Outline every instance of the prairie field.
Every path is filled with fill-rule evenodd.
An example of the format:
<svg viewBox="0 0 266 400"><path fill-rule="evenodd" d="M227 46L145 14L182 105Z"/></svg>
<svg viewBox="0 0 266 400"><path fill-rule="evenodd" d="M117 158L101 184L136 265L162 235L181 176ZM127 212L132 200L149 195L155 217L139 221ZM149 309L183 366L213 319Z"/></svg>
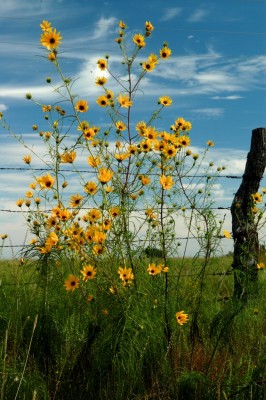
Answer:
<svg viewBox="0 0 266 400"><path fill-rule="evenodd" d="M90 284L89 296L85 299L81 291L66 292L63 284L69 259L55 265L40 265L35 261L26 265L13 261L3 260L0 265L1 284L0 288L1 390L1 399L140 399L207 399L265 399L265 343L266 339L265 308L266 281L264 271L260 271L258 296L243 305L232 300L232 291L231 256L223 256L212 260L206 268L202 259L171 259L168 264L169 296L167 307L163 304L164 276L149 276L146 272L147 260L138 260L138 269L143 268L143 274L139 273L135 288L122 287L111 293L105 282L93 280ZM175 313L184 308L189 317L187 324L179 325L175 319ZM165 317L169 323L166 331Z"/></svg>

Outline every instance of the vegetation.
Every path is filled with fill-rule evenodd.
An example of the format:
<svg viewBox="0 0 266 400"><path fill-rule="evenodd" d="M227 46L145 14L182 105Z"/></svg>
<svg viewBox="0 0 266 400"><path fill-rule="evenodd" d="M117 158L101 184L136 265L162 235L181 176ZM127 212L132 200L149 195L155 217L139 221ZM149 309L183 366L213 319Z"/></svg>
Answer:
<svg viewBox="0 0 266 400"><path fill-rule="evenodd" d="M136 294L132 291L131 296L123 292L116 296L103 291L100 282L92 293L93 297L85 303L79 290L66 295L62 282L67 265L52 266L48 277L35 265L20 265L12 261L3 261L0 265L2 280L0 295L1 375L1 399L89 399L218 399L265 399L265 348L266 334L264 301L265 297L265 274L261 271L259 296L244 307L236 308L232 301L233 285L231 271L232 257L213 258L206 272L199 303L199 290L202 259L172 259L169 263L169 273L171 281L169 309L173 312L185 303L190 320L184 327L172 322L170 342L166 341L163 299L160 292L162 276L154 276L151 283L143 270L142 279L143 285Z"/></svg>
<svg viewBox="0 0 266 400"><path fill-rule="evenodd" d="M104 132L91 120L83 120L83 115L91 110L88 101L73 94L74 82L62 72L58 49L63 36L47 21L42 21L41 43L48 52L45 57L59 74L61 85L53 88L59 99L54 105L38 103L29 92L25 97L40 108L48 128L33 126L46 150L43 157L25 143L23 137L14 133L1 114L2 125L30 152L22 159L32 170L33 179L25 195L15 203L23 211L32 239L22 250L19 261L3 261L0 266L2 275L0 313L1 361L1 399L126 399L263 399L265 374L265 328L263 314L265 283L262 258L257 267L261 276L257 295L244 304L232 296L231 257L217 257L221 252L221 239L231 239L230 232L222 231L223 219L214 213L211 194L215 180L223 168L206 162L206 155L213 143L209 140L202 155L191 152L191 123L182 117L176 119L167 131L153 125L172 102L169 96L159 96L154 112L141 122L134 113L134 104L141 103L140 86L145 77L171 56L171 50L165 42L157 54L152 53L140 62L138 58L153 30L153 24L146 22L143 34L134 34L129 47L133 51L128 55L126 25L120 20L118 42L122 57L119 76L113 75L110 55L98 60L97 65L102 74L95 82L102 92L95 101L109 117ZM34 159L42 160L45 168L42 175L35 176ZM88 171L83 175L75 162L86 158ZM191 238L195 244L195 256L187 258L188 242ZM257 193L252 195L252 204L262 203L263 194ZM258 205L254 211L254 219L261 220L262 213ZM76 178L68 183L66 175L69 171ZM177 227L181 225L185 234L179 237ZM80 185L78 193L74 182ZM46 82L52 86L51 77Z"/></svg>

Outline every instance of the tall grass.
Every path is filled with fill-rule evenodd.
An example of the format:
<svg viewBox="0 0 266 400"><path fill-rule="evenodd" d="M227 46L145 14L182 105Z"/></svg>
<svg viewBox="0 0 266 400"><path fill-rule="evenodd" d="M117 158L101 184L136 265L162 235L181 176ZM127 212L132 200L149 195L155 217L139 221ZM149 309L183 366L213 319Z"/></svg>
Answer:
<svg viewBox="0 0 266 400"><path fill-rule="evenodd" d="M265 395L265 273L261 274L259 298L253 300L244 308L237 309L231 298L232 290L232 275L206 275L199 309L197 294L198 277L201 269L201 260L185 259L182 276L178 274L182 260L171 259L171 281L180 280L178 292L174 284L170 289L168 312L172 315L185 301L191 320L184 328L172 323L170 342L165 338L164 307L160 294L160 277L155 276L151 285L144 270L142 284L131 296L121 293L114 295L105 288L97 288L94 293L95 300L85 303L80 299L80 291L66 297L61 279L61 267L54 267L53 277L45 283L36 268L34 273L24 265L17 265L13 262L2 262L0 267L3 278L1 289L0 315L1 343L1 399L8 399L91 399L214 399L218 398L243 399L263 399ZM231 257L216 258L206 273L224 273L230 269ZM149 285L149 295L142 289Z"/></svg>

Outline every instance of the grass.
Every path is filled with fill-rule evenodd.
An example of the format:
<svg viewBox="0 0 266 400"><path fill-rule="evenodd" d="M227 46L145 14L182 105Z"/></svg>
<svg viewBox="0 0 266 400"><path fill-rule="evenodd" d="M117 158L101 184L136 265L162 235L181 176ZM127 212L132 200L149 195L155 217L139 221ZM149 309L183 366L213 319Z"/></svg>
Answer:
<svg viewBox="0 0 266 400"><path fill-rule="evenodd" d="M209 400L214 399L263 400L266 394L265 353L266 334L265 315L265 272L260 271L258 296L247 303L245 307L232 301L233 278L229 272L232 261L231 257L221 257L212 260L206 269L202 270L202 259L169 259L169 301L165 312L162 280L160 276L150 277L144 269L137 291L127 288L131 293L130 297L125 290L113 296L107 287L91 286L91 292L95 301L86 301L78 290L72 293L66 293L63 283L67 273L64 263L60 266L48 265L46 270L35 265L20 265L14 261L1 261L0 266L1 279L0 296L0 338L1 342L0 377L1 399L105 399L129 400L160 399L190 399ZM182 326L176 324L175 313L184 309L189 315L189 323ZM169 326L170 336L165 333L166 318Z"/></svg>

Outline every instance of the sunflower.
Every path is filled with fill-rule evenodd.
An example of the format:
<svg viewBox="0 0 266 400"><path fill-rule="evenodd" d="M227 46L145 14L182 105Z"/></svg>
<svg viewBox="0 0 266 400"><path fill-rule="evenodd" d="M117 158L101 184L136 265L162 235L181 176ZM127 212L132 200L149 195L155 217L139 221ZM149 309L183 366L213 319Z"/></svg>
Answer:
<svg viewBox="0 0 266 400"><path fill-rule="evenodd" d="M78 101L77 100L77 104L76 102L75 108L77 111L82 113L88 111L89 108L88 103L86 100L82 100L82 99Z"/></svg>
<svg viewBox="0 0 266 400"><path fill-rule="evenodd" d="M79 287L79 278L73 275L69 275L69 277L65 280L64 285L66 290L69 291L73 291L77 288Z"/></svg>
<svg viewBox="0 0 266 400"><path fill-rule="evenodd" d="M107 81L107 78L103 76L104 77L97 77L95 81L96 85L99 86L104 86Z"/></svg>
<svg viewBox="0 0 266 400"><path fill-rule="evenodd" d="M118 162L121 162L125 160L130 157L130 153L122 153L118 154L115 154L114 156Z"/></svg>
<svg viewBox="0 0 266 400"><path fill-rule="evenodd" d="M177 152L177 148L173 145L169 144L166 144L163 149L162 151L163 155L167 158L170 158L175 156Z"/></svg>
<svg viewBox="0 0 266 400"><path fill-rule="evenodd" d="M92 265L85 265L81 271L80 271L83 276L83 280L86 281L94 279L96 274L96 271Z"/></svg>
<svg viewBox="0 0 266 400"><path fill-rule="evenodd" d="M141 181L143 185L149 185L151 181L149 177L144 175L140 176Z"/></svg>
<svg viewBox="0 0 266 400"><path fill-rule="evenodd" d="M263 262L259 262L258 264L257 262L257 269L259 269L260 270L265 268L265 264Z"/></svg>
<svg viewBox="0 0 266 400"><path fill-rule="evenodd" d="M149 139L145 139L147 140L142 140L140 143L140 147L141 151L143 151L145 153L149 152L152 148L152 144L153 144L151 140Z"/></svg>
<svg viewBox="0 0 266 400"><path fill-rule="evenodd" d="M60 36L60 32L56 32L56 29L52 29L52 28L48 30L45 30L41 37L40 41L43 46L50 50L56 49L61 43L62 36Z"/></svg>
<svg viewBox="0 0 266 400"><path fill-rule="evenodd" d="M126 108L131 107L133 104L134 103L130 100L128 95L124 95L120 94L117 99L121 107Z"/></svg>
<svg viewBox="0 0 266 400"><path fill-rule="evenodd" d="M58 216L59 220L64 221L66 221L71 218L71 213L66 209L61 209L63 210L59 210L59 214Z"/></svg>
<svg viewBox="0 0 266 400"><path fill-rule="evenodd" d="M187 323L189 318L188 319L188 314L185 314L184 311L180 311L176 313L176 317L177 323L180 325L184 325L182 324Z"/></svg>
<svg viewBox="0 0 266 400"><path fill-rule="evenodd" d="M109 170L106 168L102 168L99 170L98 177L99 181L103 184L107 183L108 182L112 179L114 172L110 170Z"/></svg>
<svg viewBox="0 0 266 400"><path fill-rule="evenodd" d="M224 230L223 233L223 237L229 239L233 238L232 237L230 232L226 230Z"/></svg>
<svg viewBox="0 0 266 400"><path fill-rule="evenodd" d="M100 231L95 231L95 232L92 239L94 243L103 244L105 242L106 238L106 234L104 232Z"/></svg>
<svg viewBox="0 0 266 400"><path fill-rule="evenodd" d="M190 138L188 136L182 135L184 136L180 136L178 139L179 143L184 147L186 147L190 145Z"/></svg>
<svg viewBox="0 0 266 400"><path fill-rule="evenodd" d="M137 130L140 136L144 136L145 128L146 130L147 126L145 122L143 121L139 121L136 126L136 130Z"/></svg>
<svg viewBox="0 0 266 400"><path fill-rule="evenodd" d="M169 58L172 52L171 49L166 46L165 46L160 50L160 54L161 58L165 59Z"/></svg>
<svg viewBox="0 0 266 400"><path fill-rule="evenodd" d="M22 198L23 199L19 199L16 201L16 205L19 207L23 207L22 206L24 202L24 199Z"/></svg>
<svg viewBox="0 0 266 400"><path fill-rule="evenodd" d="M43 176L39 178L38 177L38 182L40 185L41 189L51 189L54 184L55 180L48 172L48 174Z"/></svg>
<svg viewBox="0 0 266 400"><path fill-rule="evenodd" d="M121 29L125 29L126 28L126 24L121 20L120 19L119 26Z"/></svg>
<svg viewBox="0 0 266 400"><path fill-rule="evenodd" d="M101 212L97 209L94 208L90 210L87 214L87 218L92 222L94 222L100 219L102 216Z"/></svg>
<svg viewBox="0 0 266 400"><path fill-rule="evenodd" d="M85 121L81 121L78 126L77 129L78 130L83 132L88 129L89 129L90 126L88 121L84 120Z"/></svg>
<svg viewBox="0 0 266 400"><path fill-rule="evenodd" d="M96 101L97 104L102 107L107 107L109 105L109 101L107 97L108 96L103 95L101 96L99 96Z"/></svg>
<svg viewBox="0 0 266 400"><path fill-rule="evenodd" d="M162 175L160 178L160 183L162 186L164 190L168 190L171 189L174 184L174 182L172 176L168 176Z"/></svg>
<svg viewBox="0 0 266 400"><path fill-rule="evenodd" d="M100 69L101 70L105 70L107 67L107 60L105 59L99 59L97 62L98 66Z"/></svg>
<svg viewBox="0 0 266 400"><path fill-rule="evenodd" d="M83 196L82 196L77 193L76 195L73 195L70 197L69 206L74 208L78 207L81 203L83 198Z"/></svg>
<svg viewBox="0 0 266 400"><path fill-rule="evenodd" d="M210 140L207 141L207 146L212 147L214 146L214 142Z"/></svg>
<svg viewBox="0 0 266 400"><path fill-rule="evenodd" d="M43 20L41 24L40 25L41 29L44 31L49 31L53 28L51 28L51 23L46 20Z"/></svg>
<svg viewBox="0 0 266 400"><path fill-rule="evenodd" d="M152 22L146 21L145 26L146 31L150 32L154 30L154 26L150 23Z"/></svg>
<svg viewBox="0 0 266 400"><path fill-rule="evenodd" d="M156 67L157 63L152 62L148 60L148 61L143 62L142 67L146 72L150 72Z"/></svg>
<svg viewBox="0 0 266 400"><path fill-rule="evenodd" d="M150 126L148 126L144 131L143 135L144 135L147 139L154 140L157 138L158 134L158 132L156 132L155 128Z"/></svg>
<svg viewBox="0 0 266 400"><path fill-rule="evenodd" d="M134 279L134 275L132 271L132 268L128 268L124 267L125 268L119 267L118 271L117 271L121 280L123 281L123 285L126 286L126 285L130 285Z"/></svg>
<svg viewBox="0 0 266 400"><path fill-rule="evenodd" d="M29 191L28 190L25 194L26 197L28 198L32 198L33 196L33 192Z"/></svg>
<svg viewBox="0 0 266 400"><path fill-rule="evenodd" d="M84 186L84 191L89 194L91 195L95 195L97 192L97 184L95 182L91 181L89 182L87 182Z"/></svg>
<svg viewBox="0 0 266 400"><path fill-rule="evenodd" d="M115 124L117 131L120 131L118 132L126 130L127 128L126 124L122 121L117 121Z"/></svg>
<svg viewBox="0 0 266 400"><path fill-rule="evenodd" d="M106 97L109 101L114 99L114 92L110 90L106 90L105 94L106 92Z"/></svg>
<svg viewBox="0 0 266 400"><path fill-rule="evenodd" d="M105 248L100 244L95 244L97 245L94 245L92 250L93 254L97 255L101 255L105 252Z"/></svg>
<svg viewBox="0 0 266 400"><path fill-rule="evenodd" d="M262 201L262 196L261 194L257 192L258 193L251 194L251 196L252 198L255 203L261 203Z"/></svg>
<svg viewBox="0 0 266 400"><path fill-rule="evenodd" d="M168 96L163 96L159 98L158 103L163 105L164 106L170 106L172 103L172 99Z"/></svg>
<svg viewBox="0 0 266 400"><path fill-rule="evenodd" d="M25 155L23 158L24 163L29 164L31 163L31 156L29 155Z"/></svg>
<svg viewBox="0 0 266 400"><path fill-rule="evenodd" d="M110 186L106 185L105 188L106 193L110 193L113 192L114 188Z"/></svg>
<svg viewBox="0 0 266 400"><path fill-rule="evenodd" d="M101 165L102 162L101 161L100 157L96 156L89 156L87 160L89 165L94 168L97 168L97 166Z"/></svg>
<svg viewBox="0 0 266 400"><path fill-rule="evenodd" d="M158 265L153 263L149 264L149 265L147 270L149 274L154 276L161 273L162 269L161 265L156 266Z"/></svg>
<svg viewBox="0 0 266 400"><path fill-rule="evenodd" d="M116 217L118 217L120 213L120 211L119 207L111 207L109 210L110 215L115 218Z"/></svg>
<svg viewBox="0 0 266 400"><path fill-rule="evenodd" d="M145 42L145 38L144 36L140 34L136 34L135 36L134 34L133 41L139 48L145 47L146 43Z"/></svg>
<svg viewBox="0 0 266 400"><path fill-rule="evenodd" d="M136 145L132 144L130 145L129 145L127 149L128 153L130 153L130 155L133 155L137 153L138 151L138 147Z"/></svg>
<svg viewBox="0 0 266 400"><path fill-rule="evenodd" d="M49 227L52 227L56 226L57 222L57 217L53 216L49 218L47 222Z"/></svg>
<svg viewBox="0 0 266 400"><path fill-rule="evenodd" d="M67 151L60 156L62 164L63 163L73 163L75 161L76 157L76 152L74 151Z"/></svg>

